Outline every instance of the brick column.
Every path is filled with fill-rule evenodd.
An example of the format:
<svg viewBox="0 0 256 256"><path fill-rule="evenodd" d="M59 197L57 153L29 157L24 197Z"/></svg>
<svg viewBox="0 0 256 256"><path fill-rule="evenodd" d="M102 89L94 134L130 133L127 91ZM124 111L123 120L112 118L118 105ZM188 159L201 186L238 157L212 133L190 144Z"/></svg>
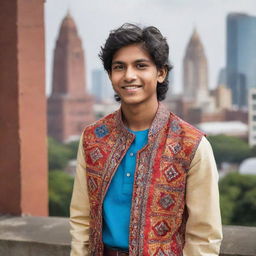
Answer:
<svg viewBox="0 0 256 256"><path fill-rule="evenodd" d="M48 188L46 119L45 73L44 30L44 0L9 0L7 1L0 1L0 214L27 215L48 216Z"/></svg>

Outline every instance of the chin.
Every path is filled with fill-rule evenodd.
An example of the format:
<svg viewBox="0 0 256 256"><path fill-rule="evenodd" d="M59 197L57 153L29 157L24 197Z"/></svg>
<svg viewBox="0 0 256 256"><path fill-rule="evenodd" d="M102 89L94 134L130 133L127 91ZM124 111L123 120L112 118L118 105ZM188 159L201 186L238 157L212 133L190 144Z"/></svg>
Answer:
<svg viewBox="0 0 256 256"><path fill-rule="evenodd" d="M121 99L121 103L123 103L127 105L135 105L143 103L143 101L138 99Z"/></svg>
<svg viewBox="0 0 256 256"><path fill-rule="evenodd" d="M141 99L133 98L121 98L121 102L125 104L137 104L142 103L142 100Z"/></svg>

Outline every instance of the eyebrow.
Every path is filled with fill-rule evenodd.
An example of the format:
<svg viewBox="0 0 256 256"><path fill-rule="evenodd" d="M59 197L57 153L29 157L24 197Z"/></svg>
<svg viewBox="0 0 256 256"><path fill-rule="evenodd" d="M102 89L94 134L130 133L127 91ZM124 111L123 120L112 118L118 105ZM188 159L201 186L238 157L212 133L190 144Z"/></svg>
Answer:
<svg viewBox="0 0 256 256"><path fill-rule="evenodd" d="M138 59L134 61L134 63L147 62L153 62L151 60L147 59ZM121 61L117 61L119 60L112 62L112 65L117 64L125 64L125 62Z"/></svg>

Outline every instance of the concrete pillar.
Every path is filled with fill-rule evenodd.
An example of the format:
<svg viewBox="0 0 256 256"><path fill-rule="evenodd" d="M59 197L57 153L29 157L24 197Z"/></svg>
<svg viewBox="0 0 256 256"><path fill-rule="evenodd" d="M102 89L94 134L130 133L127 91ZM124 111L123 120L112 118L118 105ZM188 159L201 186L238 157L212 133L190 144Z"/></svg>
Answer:
<svg viewBox="0 0 256 256"><path fill-rule="evenodd" d="M44 25L44 0L10 0L6 1L0 1L0 214L25 215L48 216L48 189L47 156L46 113L45 78Z"/></svg>

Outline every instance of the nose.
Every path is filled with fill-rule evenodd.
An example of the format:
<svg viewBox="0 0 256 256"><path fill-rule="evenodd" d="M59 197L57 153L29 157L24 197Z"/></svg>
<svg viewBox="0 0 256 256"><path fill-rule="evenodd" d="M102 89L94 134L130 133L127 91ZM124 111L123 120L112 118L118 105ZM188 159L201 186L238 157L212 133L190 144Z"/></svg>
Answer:
<svg viewBox="0 0 256 256"><path fill-rule="evenodd" d="M124 81L128 83L130 83L136 80L137 77L136 72L132 67L127 67L127 68L124 75Z"/></svg>

